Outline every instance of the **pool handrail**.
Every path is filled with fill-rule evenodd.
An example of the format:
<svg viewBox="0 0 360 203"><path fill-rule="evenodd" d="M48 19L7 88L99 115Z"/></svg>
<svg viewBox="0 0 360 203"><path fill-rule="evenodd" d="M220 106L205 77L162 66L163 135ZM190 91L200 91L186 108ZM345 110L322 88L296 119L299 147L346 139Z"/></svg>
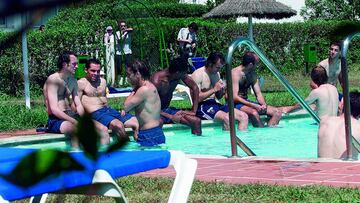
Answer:
<svg viewBox="0 0 360 203"><path fill-rule="evenodd" d="M354 33L349 35L344 39L342 43L341 56L341 71L343 79L343 86L342 84L343 92L344 106L345 114L344 118L345 122L345 131L346 141L347 159L349 160L353 158L352 155L352 147L351 143L353 143L357 151L360 152L360 145L358 141L352 136L351 127L351 114L349 92L349 82L348 77L347 62L346 57L349 46L350 43L352 39L356 37L360 37L360 32L356 33Z"/></svg>
<svg viewBox="0 0 360 203"><path fill-rule="evenodd" d="M309 112L309 113L318 124L320 121L319 117L315 113L310 107L296 91L291 85L288 81L279 71L275 66L250 39L245 37L239 37L233 41L228 50L228 53L226 59L226 78L228 94L228 101L230 126L230 130L232 153L233 156L237 156L237 152L235 143L236 139L242 141L237 137L235 133L234 110L233 91L232 84L231 69L232 57L235 49L243 44L247 45L251 50L257 54L259 58L266 66L284 86L290 93L300 104L303 108ZM249 150L251 151L244 143L243 145L239 145L242 150L249 155Z"/></svg>

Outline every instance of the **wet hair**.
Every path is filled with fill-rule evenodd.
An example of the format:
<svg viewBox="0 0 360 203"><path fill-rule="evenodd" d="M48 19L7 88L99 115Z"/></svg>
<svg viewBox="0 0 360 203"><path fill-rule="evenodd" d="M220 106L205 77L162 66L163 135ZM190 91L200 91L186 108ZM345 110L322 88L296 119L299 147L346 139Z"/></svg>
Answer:
<svg viewBox="0 0 360 203"><path fill-rule="evenodd" d="M342 47L341 46L341 42L335 41L337 42L331 42L329 47L334 46L338 46L339 47L339 51L341 51Z"/></svg>
<svg viewBox="0 0 360 203"><path fill-rule="evenodd" d="M350 92L349 97L350 97L350 101L351 115L355 118L356 118L360 116L360 93L358 92Z"/></svg>
<svg viewBox="0 0 360 203"><path fill-rule="evenodd" d="M127 65L127 67L132 73L136 73L139 72L143 79L148 80L150 77L150 71L147 65L143 62L139 60L135 60L133 61Z"/></svg>
<svg viewBox="0 0 360 203"><path fill-rule="evenodd" d="M99 65L101 64L99 60L95 58L92 58L87 60L85 65L85 69L89 69L90 68L90 64L94 64Z"/></svg>
<svg viewBox="0 0 360 203"><path fill-rule="evenodd" d="M72 55L76 56L76 54L74 52L70 51L64 51L64 52L60 54L58 58L57 65L59 71L62 70L64 62L65 63L67 64L70 63L70 55Z"/></svg>
<svg viewBox="0 0 360 203"><path fill-rule="evenodd" d="M198 25L194 22L191 23L187 26L192 29L196 32L198 31Z"/></svg>
<svg viewBox="0 0 360 203"><path fill-rule="evenodd" d="M245 53L242 58L242 65L245 66L246 66L251 63L254 64L255 64L256 61L255 54L254 52L249 51Z"/></svg>
<svg viewBox="0 0 360 203"><path fill-rule="evenodd" d="M222 53L217 52L214 52L210 53L210 54L207 59L206 62L205 66L208 67L209 67L214 64L216 64L219 59L220 59L221 63L223 64L225 63L225 59Z"/></svg>
<svg viewBox="0 0 360 203"><path fill-rule="evenodd" d="M187 72L188 70L188 65L187 60L183 57L179 57L174 59L170 62L169 68L169 72L172 73L176 73L177 71L182 72Z"/></svg>
<svg viewBox="0 0 360 203"><path fill-rule="evenodd" d="M324 68L321 66L317 66L313 68L311 72L311 78L313 82L319 86L323 84L326 84L328 80L328 78L325 68Z"/></svg>

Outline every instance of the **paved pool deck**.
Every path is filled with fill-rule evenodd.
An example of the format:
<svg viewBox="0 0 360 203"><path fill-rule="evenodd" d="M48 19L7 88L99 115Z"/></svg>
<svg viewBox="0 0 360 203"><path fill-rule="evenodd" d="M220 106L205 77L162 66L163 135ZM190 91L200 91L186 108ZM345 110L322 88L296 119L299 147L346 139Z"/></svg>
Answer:
<svg viewBox="0 0 360 203"><path fill-rule="evenodd" d="M215 158L194 158L198 161L198 166L195 178L200 181L211 182L220 182L232 184L248 184L255 183L277 185L295 185L299 186L320 185L340 187L360 187L360 161L348 161L325 159L301 160L294 160L266 159L259 157L233 158L217 157ZM154 170L142 173L137 175L151 177L175 177L175 170L169 166L168 168Z"/></svg>

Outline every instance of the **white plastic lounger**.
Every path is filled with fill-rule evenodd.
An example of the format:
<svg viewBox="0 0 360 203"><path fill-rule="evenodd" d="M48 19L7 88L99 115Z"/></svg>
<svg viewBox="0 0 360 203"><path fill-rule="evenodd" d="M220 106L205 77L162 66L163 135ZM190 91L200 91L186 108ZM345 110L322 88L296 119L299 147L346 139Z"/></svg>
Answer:
<svg viewBox="0 0 360 203"><path fill-rule="evenodd" d="M120 187L115 183L114 179L125 176L137 173L160 168L165 168L169 165L175 166L176 176L168 201L170 203L185 203L188 198L194 178L197 167L197 161L192 159L186 158L184 153L179 151L169 151L165 150L153 151L118 151L108 154L102 154L95 164L91 161L81 152L70 152L71 156L85 166L85 170L79 171L62 172L59 176L46 178L37 184L27 188L20 187L0 178L0 202L7 202L32 197L30 202L45 202L48 193L69 194L101 195L115 198L117 202L127 202L127 201ZM23 157L35 150L33 149L7 148L0 148L1 157L0 158L0 174L9 174L12 170Z"/></svg>

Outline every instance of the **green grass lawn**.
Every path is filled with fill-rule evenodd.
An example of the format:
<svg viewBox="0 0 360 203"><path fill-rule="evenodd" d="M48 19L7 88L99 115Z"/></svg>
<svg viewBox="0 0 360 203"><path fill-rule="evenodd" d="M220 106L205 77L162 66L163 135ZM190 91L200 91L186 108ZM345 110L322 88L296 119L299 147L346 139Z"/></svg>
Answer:
<svg viewBox="0 0 360 203"><path fill-rule="evenodd" d="M194 181L190 194L188 202L200 203L217 202L221 203L246 202L333 202L360 202L360 190L352 188L340 188L321 186L283 186L259 184L235 185L216 182L209 183L207 182ZM124 192L129 202L136 203L143 203L166 202L169 196L173 182L173 178L152 178L133 176L118 179L117 182ZM49 202L114 202L110 197L100 197L77 195L49 195ZM26 202L24 200L16 202Z"/></svg>

